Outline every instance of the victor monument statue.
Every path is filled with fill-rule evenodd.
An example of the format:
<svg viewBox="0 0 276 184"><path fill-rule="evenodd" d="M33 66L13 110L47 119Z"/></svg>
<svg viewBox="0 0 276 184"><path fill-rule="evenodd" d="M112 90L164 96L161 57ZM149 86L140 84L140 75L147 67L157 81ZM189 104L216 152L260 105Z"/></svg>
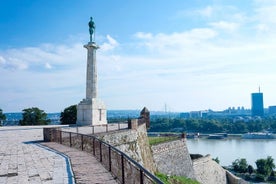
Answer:
<svg viewBox="0 0 276 184"><path fill-rule="evenodd" d="M94 39L95 41L95 34L94 34L95 32L95 24L92 17L90 17L90 20L88 24L89 26L90 40L91 43ZM94 35L94 37L92 40L93 33Z"/></svg>

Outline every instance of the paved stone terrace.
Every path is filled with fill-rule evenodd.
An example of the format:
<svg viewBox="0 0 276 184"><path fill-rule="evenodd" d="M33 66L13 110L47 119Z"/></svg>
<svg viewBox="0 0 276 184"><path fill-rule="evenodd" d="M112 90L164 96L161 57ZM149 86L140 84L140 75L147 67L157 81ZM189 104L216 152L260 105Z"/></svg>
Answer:
<svg viewBox="0 0 276 184"><path fill-rule="evenodd" d="M7 184L52 184L97 183L116 183L110 173L106 171L102 165L90 154L76 150L73 148L66 147L55 143L47 143L39 144L39 142L43 140L43 126L15 126L13 127L0 127L0 183ZM57 151L47 148L46 145L57 150ZM69 158L64 154L67 154L70 158Z"/></svg>

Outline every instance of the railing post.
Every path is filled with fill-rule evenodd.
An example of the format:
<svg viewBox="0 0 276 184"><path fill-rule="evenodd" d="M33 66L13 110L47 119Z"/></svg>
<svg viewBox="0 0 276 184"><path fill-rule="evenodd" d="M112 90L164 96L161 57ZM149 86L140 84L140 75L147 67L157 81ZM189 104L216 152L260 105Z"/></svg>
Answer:
<svg viewBox="0 0 276 184"><path fill-rule="evenodd" d="M95 157L95 138L93 138L93 154Z"/></svg>
<svg viewBox="0 0 276 184"><path fill-rule="evenodd" d="M94 126L92 126L92 134L94 134Z"/></svg>
<svg viewBox="0 0 276 184"><path fill-rule="evenodd" d="M108 124L106 124L106 132L108 132Z"/></svg>
<svg viewBox="0 0 276 184"><path fill-rule="evenodd" d="M102 162L102 142L100 142L100 162Z"/></svg>
<svg viewBox="0 0 276 184"><path fill-rule="evenodd" d="M109 152L109 170L111 173L111 149L110 145L108 146Z"/></svg>
<svg viewBox="0 0 276 184"><path fill-rule="evenodd" d="M51 142L54 141L52 142L57 142L56 137L56 129L53 129L51 132L52 136L51 137Z"/></svg>
<svg viewBox="0 0 276 184"><path fill-rule="evenodd" d="M118 130L120 130L120 123L118 123Z"/></svg>
<svg viewBox="0 0 276 184"><path fill-rule="evenodd" d="M125 179L124 166L124 157L121 153L121 160L122 174L122 184L125 184Z"/></svg>
<svg viewBox="0 0 276 184"><path fill-rule="evenodd" d="M81 134L81 149L83 152L83 134Z"/></svg>
<svg viewBox="0 0 276 184"><path fill-rule="evenodd" d="M143 172L141 168L140 170L140 184L143 184L144 183L143 179L144 180Z"/></svg>
<svg viewBox="0 0 276 184"><path fill-rule="evenodd" d="M62 144L62 133L59 129L59 132L60 144Z"/></svg>
<svg viewBox="0 0 276 184"><path fill-rule="evenodd" d="M69 137L70 143L70 147L72 147L72 143L71 132L69 132Z"/></svg>

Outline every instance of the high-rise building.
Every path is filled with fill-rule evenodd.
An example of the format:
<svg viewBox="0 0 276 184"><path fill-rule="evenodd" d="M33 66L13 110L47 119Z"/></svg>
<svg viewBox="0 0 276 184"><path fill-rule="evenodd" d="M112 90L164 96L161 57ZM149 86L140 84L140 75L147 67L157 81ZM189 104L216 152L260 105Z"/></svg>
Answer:
<svg viewBox="0 0 276 184"><path fill-rule="evenodd" d="M268 109L268 113L271 115L276 115L276 106L269 106Z"/></svg>
<svg viewBox="0 0 276 184"><path fill-rule="evenodd" d="M264 110L263 97L263 93L260 92L260 88L258 93L252 93L251 96L251 112L252 116L264 116Z"/></svg>

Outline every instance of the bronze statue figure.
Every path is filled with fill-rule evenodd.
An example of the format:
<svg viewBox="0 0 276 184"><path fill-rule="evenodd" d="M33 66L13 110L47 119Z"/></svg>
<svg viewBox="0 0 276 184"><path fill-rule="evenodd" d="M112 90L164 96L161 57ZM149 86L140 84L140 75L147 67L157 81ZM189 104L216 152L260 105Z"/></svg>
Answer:
<svg viewBox="0 0 276 184"><path fill-rule="evenodd" d="M90 17L90 20L88 24L89 26L90 40L91 43L92 41L92 37L93 33L95 38L95 33L94 35L95 31L95 22L94 24L93 19L94 18Z"/></svg>

